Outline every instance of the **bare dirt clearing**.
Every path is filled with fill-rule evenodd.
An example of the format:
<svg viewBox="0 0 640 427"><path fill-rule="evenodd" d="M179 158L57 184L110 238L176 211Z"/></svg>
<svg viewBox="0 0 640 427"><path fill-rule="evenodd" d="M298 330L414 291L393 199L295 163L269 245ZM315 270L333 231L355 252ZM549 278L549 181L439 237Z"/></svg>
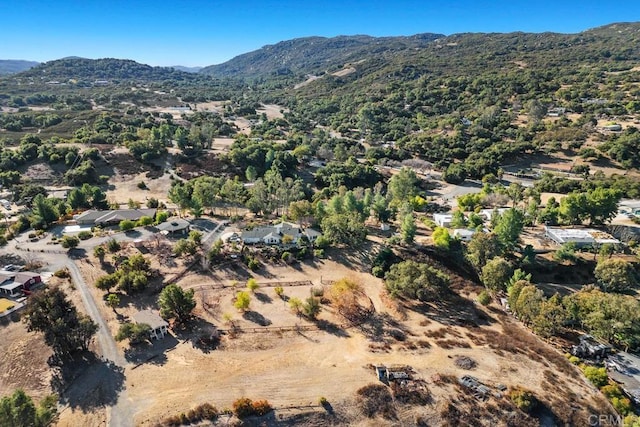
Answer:
<svg viewBox="0 0 640 427"><path fill-rule="evenodd" d="M558 372L553 381L571 397L571 402L584 411L602 403L600 396L561 355L499 311L484 313L462 297L448 305L417 305L402 309L381 297L382 281L340 263L326 260L313 265L271 266L256 275L263 297L254 296L250 309L270 321L269 327L297 323L308 326L313 324L295 317L266 283L307 280L318 284L321 275L323 280L340 278L345 275L355 275L361 279L376 308L376 314L362 325L330 332L309 330L286 332L242 332L234 338L225 335L218 350L204 351L181 339L160 357L127 372L127 386L130 398L140 403L135 422L150 426L166 416L182 412L199 403L210 402L220 408L229 407L237 397L266 398L277 408L316 407L320 395L336 403L349 400L359 388L376 381L372 364L410 365L421 378L425 379L434 398L429 411L435 414L437 405L451 400L451 391L429 380L435 375L463 376L468 370L455 366L456 357L471 357L477 364L473 374L486 384L523 385L530 389L555 411L565 414L570 412L569 404L560 397L548 396L550 372ZM238 282L238 288L244 288L244 277L232 273L218 272L213 275L189 274L178 283L182 286L203 289L210 288L206 295L219 299L220 311L206 320L225 328L221 314L229 310L242 328L262 328L231 309L232 288L213 288ZM310 288L285 287L285 295L307 296ZM330 306L326 306L321 318L336 320ZM476 291L460 289L467 295ZM207 316L198 306L199 314Z"/></svg>

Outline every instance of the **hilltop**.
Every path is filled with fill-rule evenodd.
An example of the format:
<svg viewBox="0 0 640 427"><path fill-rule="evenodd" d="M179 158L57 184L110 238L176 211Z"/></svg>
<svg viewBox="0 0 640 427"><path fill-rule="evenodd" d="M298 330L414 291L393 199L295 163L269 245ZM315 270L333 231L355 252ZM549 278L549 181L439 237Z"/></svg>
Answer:
<svg viewBox="0 0 640 427"><path fill-rule="evenodd" d="M29 69L38 65L39 63L34 61L20 60L0 60L0 76L5 75L18 73Z"/></svg>
<svg viewBox="0 0 640 427"><path fill-rule="evenodd" d="M91 59L75 57L69 57L40 64L15 76L17 77L32 78L39 78L64 81L69 79L84 80L118 79L129 80L133 79L140 80L158 81L173 80L177 81L194 79L194 74L167 67L154 67L136 62L131 60L107 58L99 59Z"/></svg>
<svg viewBox="0 0 640 427"><path fill-rule="evenodd" d="M346 63L360 60L368 56L423 47L434 40L445 36L439 34L424 33L411 36L393 37L373 37L364 35L346 36L340 36L331 38L319 37L309 37L283 41L273 45L268 45L258 50L240 55L222 64L209 66L202 69L201 73L219 77L254 77L267 76L275 74L280 75L316 73L339 69Z"/></svg>

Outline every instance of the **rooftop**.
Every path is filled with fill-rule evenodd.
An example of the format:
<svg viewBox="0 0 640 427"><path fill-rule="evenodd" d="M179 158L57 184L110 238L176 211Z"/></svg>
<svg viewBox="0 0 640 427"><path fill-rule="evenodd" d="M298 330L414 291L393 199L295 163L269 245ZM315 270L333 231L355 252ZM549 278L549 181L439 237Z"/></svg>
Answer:
<svg viewBox="0 0 640 427"><path fill-rule="evenodd" d="M160 315L150 310L144 310L137 313L133 316L136 323L141 324L145 324L149 325L153 329L157 329L163 326L168 326L168 324L165 320L160 317Z"/></svg>
<svg viewBox="0 0 640 427"><path fill-rule="evenodd" d="M77 221L92 221L96 224L126 220L136 220L143 216L147 216L154 217L156 213L156 209L120 209L116 210L89 210L83 213L76 218Z"/></svg>
<svg viewBox="0 0 640 427"><path fill-rule="evenodd" d="M159 224L155 227L160 231L175 232L183 230L190 226L190 222L186 220L179 218L169 218L167 221Z"/></svg>

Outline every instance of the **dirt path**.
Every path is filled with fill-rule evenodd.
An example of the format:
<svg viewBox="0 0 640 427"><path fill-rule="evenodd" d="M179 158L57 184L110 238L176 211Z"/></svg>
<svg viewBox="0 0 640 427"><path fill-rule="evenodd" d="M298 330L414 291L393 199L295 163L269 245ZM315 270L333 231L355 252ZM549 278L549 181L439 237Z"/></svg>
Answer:
<svg viewBox="0 0 640 427"><path fill-rule="evenodd" d="M79 292L84 305L89 315L98 325L97 340L102 354L102 358L110 360L116 365L124 369L127 364L124 358L119 352L115 341L90 292L78 268L73 260L69 260L66 265L69 269L70 274L76 288ZM133 415L135 412L131 405L132 401L128 399L126 389L119 390L120 387L113 381L113 377L106 375L106 384L101 384L102 388L107 390L107 393L119 393L116 405L107 409L107 415L108 425L115 427L133 426Z"/></svg>

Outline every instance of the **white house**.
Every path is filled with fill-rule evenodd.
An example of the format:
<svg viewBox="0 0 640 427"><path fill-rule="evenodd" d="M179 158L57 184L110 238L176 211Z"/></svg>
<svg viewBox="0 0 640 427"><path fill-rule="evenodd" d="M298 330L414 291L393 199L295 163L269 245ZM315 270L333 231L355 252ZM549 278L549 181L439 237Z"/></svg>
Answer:
<svg viewBox="0 0 640 427"><path fill-rule="evenodd" d="M605 244L610 244L617 245L621 243L619 240L604 232L593 229L571 228L562 228L546 227L545 225L545 236L560 245L567 243L574 243L578 247L599 246Z"/></svg>
<svg viewBox="0 0 640 427"><path fill-rule="evenodd" d="M139 324L146 324L151 327L150 338L155 339L159 339L163 338L168 332L168 323L157 314L150 310L144 310L137 313L133 316L136 323Z"/></svg>
<svg viewBox="0 0 640 427"><path fill-rule="evenodd" d="M454 229L452 234L453 236L461 241L465 242L469 242L472 238L476 231L471 229Z"/></svg>
<svg viewBox="0 0 640 427"><path fill-rule="evenodd" d="M286 222L282 222L272 226L267 226L257 227L251 230L241 232L241 240L246 244L251 244L262 243L270 245L275 245L280 244L285 236L290 236L292 244L297 244L301 238L305 238L313 243L322 233L309 228L303 228L296 224Z"/></svg>
<svg viewBox="0 0 640 427"><path fill-rule="evenodd" d="M452 218L452 214L433 214L433 219L436 224L441 227L449 227L451 226Z"/></svg>
<svg viewBox="0 0 640 427"><path fill-rule="evenodd" d="M504 208L488 209L484 209L480 210L479 215L482 217L487 221L491 221L493 218L494 213L496 212L500 215L505 214L503 213L511 208L506 208L502 207Z"/></svg>

